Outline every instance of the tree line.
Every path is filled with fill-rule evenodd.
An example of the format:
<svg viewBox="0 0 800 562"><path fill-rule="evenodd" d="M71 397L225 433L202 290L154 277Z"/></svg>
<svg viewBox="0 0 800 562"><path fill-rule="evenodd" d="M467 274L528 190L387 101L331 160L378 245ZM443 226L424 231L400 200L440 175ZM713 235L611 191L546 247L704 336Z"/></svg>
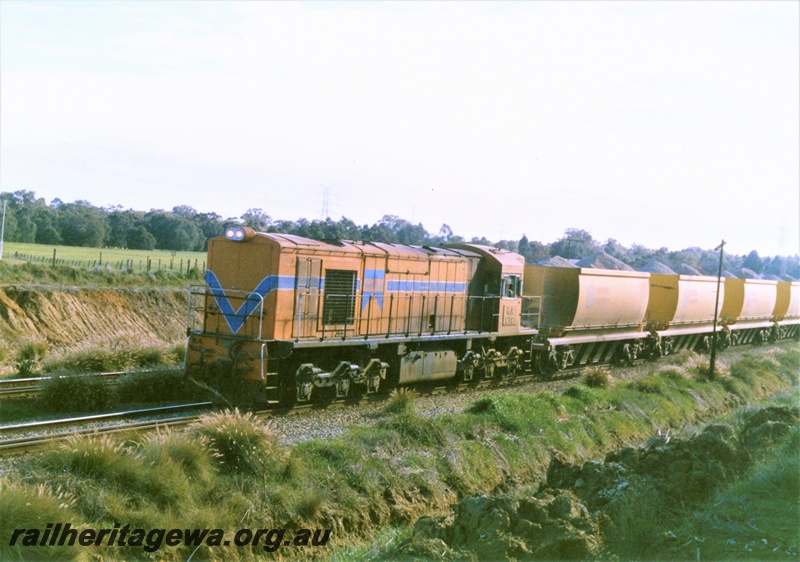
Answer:
<svg viewBox="0 0 800 562"><path fill-rule="evenodd" d="M518 240L490 241L484 237L474 237L468 241L457 235L444 223L436 235L427 231L421 223L415 224L393 215L387 215L372 225L358 225L349 218L317 220L274 220L260 208L249 209L240 217L224 218L215 213L202 213L186 205L176 206L170 211L161 210L137 211L119 206L95 207L86 201L64 202L57 198L48 203L30 191L0 192L0 200L7 201L4 239L13 242L92 247L112 247L147 250L205 251L208 238L222 235L228 226L249 226L257 231L291 234L322 240L340 239L434 246L465 242L494 246L521 253L530 264L556 256L568 259L581 259L602 251L638 270L655 260L677 271L685 264L705 274L716 274L719 253L694 247L672 252L664 247L654 250L635 244L628 249L613 238L603 242L596 240L586 230L568 228L562 237L551 243L532 241L525 236ZM800 257L760 257L754 249L746 256L726 255L723 268L738 275L744 267L760 275L800 278Z"/></svg>

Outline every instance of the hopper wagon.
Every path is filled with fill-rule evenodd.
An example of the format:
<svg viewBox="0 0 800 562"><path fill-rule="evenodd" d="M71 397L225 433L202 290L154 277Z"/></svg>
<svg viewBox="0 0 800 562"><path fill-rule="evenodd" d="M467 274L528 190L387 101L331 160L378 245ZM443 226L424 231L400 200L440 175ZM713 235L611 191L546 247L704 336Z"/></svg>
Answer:
<svg viewBox="0 0 800 562"><path fill-rule="evenodd" d="M572 367L619 362L632 363L645 348L648 335L644 330L644 319L648 301L649 273L585 268L566 268L543 266L526 266L523 293L541 302L541 315L539 327L537 365L541 372L548 373Z"/></svg>
<svg viewBox="0 0 800 562"><path fill-rule="evenodd" d="M773 313L773 320L777 326L777 333L774 335L779 339L797 338L800 337L800 282L795 282L781 281L777 283L777 289L776 304Z"/></svg>
<svg viewBox="0 0 800 562"><path fill-rule="evenodd" d="M763 342L776 339L777 328L774 318L774 314L778 300L778 281L757 279L739 279L729 278L725 280L724 298L721 314L721 322L724 331L727 336L727 344L732 345Z"/></svg>
<svg viewBox="0 0 800 562"><path fill-rule="evenodd" d="M649 301L645 317L647 330L652 336L651 348L656 356L667 355L681 350L710 349L710 338L714 328L715 310L718 318L724 299L726 285L719 283L719 298L717 294L718 281L716 277L702 276L663 274L651 274ZM718 333L723 332L722 326L718 325Z"/></svg>

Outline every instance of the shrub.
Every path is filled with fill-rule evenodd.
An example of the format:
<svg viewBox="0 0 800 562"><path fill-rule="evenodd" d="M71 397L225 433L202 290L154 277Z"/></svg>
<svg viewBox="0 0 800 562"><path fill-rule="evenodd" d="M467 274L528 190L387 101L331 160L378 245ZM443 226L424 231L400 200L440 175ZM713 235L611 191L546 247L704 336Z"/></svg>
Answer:
<svg viewBox="0 0 800 562"><path fill-rule="evenodd" d="M177 365L182 359L183 351L178 351L177 347L167 347L158 341L146 342L139 342L137 334L122 334L110 341L86 341L76 349L61 352L45 361L43 367L45 371L49 372L67 369L82 372L104 372Z"/></svg>
<svg viewBox="0 0 800 562"><path fill-rule="evenodd" d="M597 402L601 393L587 385L576 384L569 387L563 391L563 395L576 399L585 404L589 404Z"/></svg>
<svg viewBox="0 0 800 562"><path fill-rule="evenodd" d="M209 456L208 438L192 436L182 432L174 432L169 429L150 434L146 437L141 449L141 453L144 459L154 466L161 466L172 463L181 469L187 479L199 482L210 482L213 475L213 469L212 462Z"/></svg>
<svg viewBox="0 0 800 562"><path fill-rule="evenodd" d="M196 387L184 387L183 382L183 372L179 369L173 368L171 369L164 369L154 372L132 373L123 377L116 382L115 392L116 396L116 402L120 404L162 402L174 401L186 398Z"/></svg>
<svg viewBox="0 0 800 562"><path fill-rule="evenodd" d="M30 376L36 371L47 352L48 347L46 342L38 340L31 340L22 344L19 349L15 361L15 368L20 375L24 377Z"/></svg>
<svg viewBox="0 0 800 562"><path fill-rule="evenodd" d="M73 436L64 444L56 450L49 451L45 454L44 465L52 469L61 470L77 475L95 479L121 480L130 482L137 474L140 463L140 458L125 447L123 443L117 442L109 435L87 437Z"/></svg>
<svg viewBox="0 0 800 562"><path fill-rule="evenodd" d="M435 418L421 417L414 414L403 413L387 419L379 423L377 427L394 431L407 441L416 444L424 446L441 446L447 443L447 437L444 428L445 426L439 418Z"/></svg>
<svg viewBox="0 0 800 562"><path fill-rule="evenodd" d="M73 511L75 500L71 495L58 489L54 491L42 484L34 487L21 485L4 478L0 480L0 519L4 524L3 539L0 543L0 560L53 560L56 556L60 560L75 560L84 548L77 545L72 547L64 546L56 550L52 547L22 546L24 535L17 540L14 546L10 546L11 528L37 529L44 530L48 524L63 521L70 521L73 528L78 527L78 520Z"/></svg>
<svg viewBox="0 0 800 562"><path fill-rule="evenodd" d="M105 410L112 402L112 388L104 382L93 376L84 376L69 372L55 373L43 382L37 400L39 406L44 412L54 413L100 411Z"/></svg>
<svg viewBox="0 0 800 562"><path fill-rule="evenodd" d="M647 377L645 378L639 379L633 382L632 387L640 392L645 393L659 394L664 392L666 387L664 379L657 377Z"/></svg>
<svg viewBox="0 0 800 562"><path fill-rule="evenodd" d="M169 462L153 463L157 455L148 455L107 435L86 437L78 436L71 438L58 449L45 453L44 466L59 474L66 473L77 476L88 486L98 485L102 488L114 490L128 499L126 503L132 504L144 501L154 504L160 508L177 505L190 491L186 473L178 462L171 461L164 455L160 458Z"/></svg>
<svg viewBox="0 0 800 562"><path fill-rule="evenodd" d="M681 365L667 365L659 367L656 371L656 375L661 376L668 379L685 380L687 381L693 378L688 369Z"/></svg>
<svg viewBox="0 0 800 562"><path fill-rule="evenodd" d="M280 451L276 436L271 427L259 420L250 412L243 414L235 409L204 416L192 426L195 433L208 439L210 449L219 467L238 473L247 473L256 474L270 472L276 463L283 460L284 452Z"/></svg>
<svg viewBox="0 0 800 562"><path fill-rule="evenodd" d="M586 369L584 377L584 384L589 387L594 388L603 388L608 386L613 380L609 368L602 366L600 367L594 366Z"/></svg>
<svg viewBox="0 0 800 562"><path fill-rule="evenodd" d="M413 414L415 407L415 401L413 392L409 389L401 388L393 390L387 403L383 411L386 414Z"/></svg>

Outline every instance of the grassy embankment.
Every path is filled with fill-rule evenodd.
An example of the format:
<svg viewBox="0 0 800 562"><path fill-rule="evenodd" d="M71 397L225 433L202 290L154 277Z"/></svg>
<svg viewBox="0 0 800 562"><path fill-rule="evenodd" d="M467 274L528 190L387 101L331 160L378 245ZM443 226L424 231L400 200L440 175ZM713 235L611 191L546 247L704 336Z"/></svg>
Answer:
<svg viewBox="0 0 800 562"><path fill-rule="evenodd" d="M0 482L0 558L67 558L84 555L144 560L151 556L140 547L90 547L67 549L44 547L8 547L10 527L44 527L48 522L69 521L75 526L111 528L115 522L143 528L221 528L231 534L239 528L332 528L333 535L326 548L284 547L277 552L287 556L324 555L346 560L355 554L351 547L371 540L382 529L410 524L423 514L442 512L459 499L538 479L547 468L553 448L572 461L594 458L622 445L639 443L660 429L690 425L797 386L800 356L796 343L727 363L723 356L718 376L709 380L707 362L695 354L683 354L654 367L651 375L641 379L592 387L577 383L560 395L548 392L504 394L481 398L463 413L436 418L420 417L407 397L400 398L368 427L352 427L346 436L325 441L311 440L288 446L280 445L269 427L237 412L209 416L189 432L152 435L134 442L109 439L82 439L18 463ZM251 559L264 555L263 543L259 547L202 546L197 556L216 559ZM185 560L195 549L162 545L154 557L169 560Z"/></svg>
<svg viewBox="0 0 800 562"><path fill-rule="evenodd" d="M665 522L674 526L675 531L654 545L640 551L644 559L652 552L662 559L679 560L695 560L699 558L706 560L781 560L796 559L800 554L800 452L800 427L796 427L778 449L758 462L745 478L718 493L703 509L687 514L680 520ZM798 397L796 393L792 395L795 405ZM665 538L673 539L665 545Z"/></svg>

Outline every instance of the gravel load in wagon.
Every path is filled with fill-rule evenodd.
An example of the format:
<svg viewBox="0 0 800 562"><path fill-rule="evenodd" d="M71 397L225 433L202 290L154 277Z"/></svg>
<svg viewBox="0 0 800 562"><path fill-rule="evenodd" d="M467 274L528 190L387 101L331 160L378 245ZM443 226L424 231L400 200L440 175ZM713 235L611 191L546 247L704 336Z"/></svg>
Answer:
<svg viewBox="0 0 800 562"><path fill-rule="evenodd" d="M666 265L660 262L656 261L652 261L638 271L657 274L672 275L676 275L676 272Z"/></svg>
<svg viewBox="0 0 800 562"><path fill-rule="evenodd" d="M588 268L603 269L625 271L633 271L635 270L620 260L606 253L601 251L586 257L577 262L576 266L583 268Z"/></svg>
<svg viewBox="0 0 800 562"><path fill-rule="evenodd" d="M676 273L684 275L696 275L701 276L704 274L697 269L685 263L681 263L676 272Z"/></svg>
<svg viewBox="0 0 800 562"><path fill-rule="evenodd" d="M546 260L541 261L536 263L536 265L543 266L552 267L556 267L577 268L578 266L574 264L570 261L562 257L558 256L554 256Z"/></svg>

